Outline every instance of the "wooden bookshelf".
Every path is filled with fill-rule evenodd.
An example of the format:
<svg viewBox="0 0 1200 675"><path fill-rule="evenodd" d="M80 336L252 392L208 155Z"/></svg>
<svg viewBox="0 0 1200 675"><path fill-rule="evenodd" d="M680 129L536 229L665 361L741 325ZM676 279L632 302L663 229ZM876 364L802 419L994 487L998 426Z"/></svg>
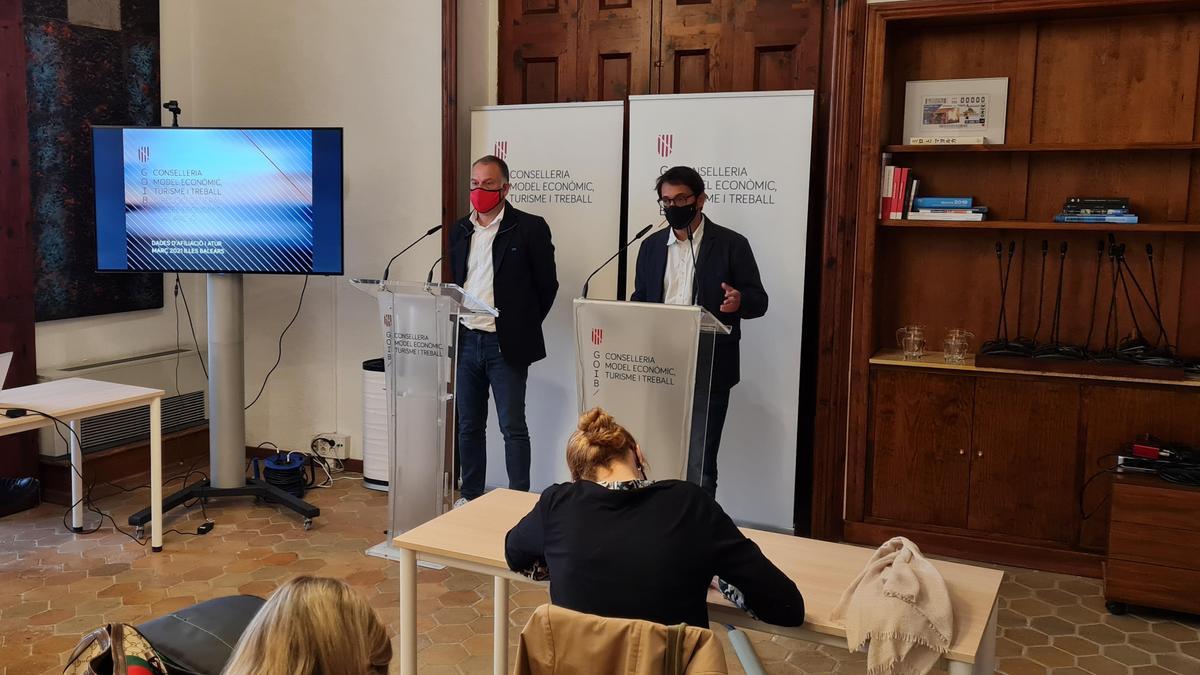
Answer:
<svg viewBox="0 0 1200 675"><path fill-rule="evenodd" d="M1175 143L1171 142L1157 143L1142 143L1111 144L1099 143L1010 144L926 145L884 145L882 151L897 154L944 152L967 153L1044 152L1128 152L1151 151L1185 151L1200 150L1200 143L1188 142Z"/></svg>
<svg viewBox="0 0 1200 675"><path fill-rule="evenodd" d="M1094 576L1107 541L1107 514L1081 518L1079 488L1094 472L1095 462L1143 432L1200 445L1200 379L1179 380L1151 370L1125 377L1100 367L1064 373L1053 364L946 364L936 352L915 363L896 355L895 330L903 325L922 324L937 343L949 328L993 336L1003 307L1010 336L1049 336L1059 304L1058 339L1067 344L1109 345L1140 328L1151 342L1165 338L1183 358L1200 356L1200 264L1200 4L1119 0L916 0L868 6L859 141L855 266L847 428L845 530L848 540L869 545L902 534L934 552ZM910 80L1008 77L1005 144L960 146L904 145L905 87ZM885 152L920 181L918 195L969 196L990 210L984 222L879 219L880 154ZM1070 196L1127 196L1141 224L1050 222ZM1114 268L1106 250L1109 233L1125 248L1127 292L1112 283ZM1104 475L1089 485L1088 510L1108 494ZM1000 237L1015 252L998 266L995 245ZM1129 276L1137 280L1150 299L1143 301ZM1008 273L1007 293L1001 294L999 278ZM1166 337L1156 335L1159 317Z"/></svg>
<svg viewBox="0 0 1200 675"><path fill-rule="evenodd" d="M1020 230L1115 233L1200 233L1200 223L1148 223L1126 224L1104 223L1063 223L1047 221L988 220L978 221L905 220L882 220L880 226L888 228L906 228L968 230Z"/></svg>

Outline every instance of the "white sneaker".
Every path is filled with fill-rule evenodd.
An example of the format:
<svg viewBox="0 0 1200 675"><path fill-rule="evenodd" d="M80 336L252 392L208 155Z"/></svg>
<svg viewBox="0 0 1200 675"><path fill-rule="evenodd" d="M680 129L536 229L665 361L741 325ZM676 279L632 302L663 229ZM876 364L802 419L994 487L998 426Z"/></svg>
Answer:
<svg viewBox="0 0 1200 675"><path fill-rule="evenodd" d="M457 509L469 503L469 500L464 497L460 497L453 503L452 509Z"/></svg>

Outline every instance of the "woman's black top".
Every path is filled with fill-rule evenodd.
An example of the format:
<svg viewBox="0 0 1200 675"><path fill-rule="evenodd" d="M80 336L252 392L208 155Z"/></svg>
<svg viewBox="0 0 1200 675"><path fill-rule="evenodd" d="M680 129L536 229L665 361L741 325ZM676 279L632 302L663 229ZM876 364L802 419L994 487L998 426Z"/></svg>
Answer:
<svg viewBox="0 0 1200 675"><path fill-rule="evenodd" d="M804 601L795 584L764 556L758 546L744 536L716 502L699 487L683 481L662 481L628 491L611 490L593 482L584 480L550 486L542 494L535 508L506 535L506 560L512 570L524 570L544 562L549 571L551 600L555 605L599 616L640 619L668 625L683 623L707 628L707 592L715 575L741 590L747 607L760 620L781 626L799 626L804 620Z"/></svg>

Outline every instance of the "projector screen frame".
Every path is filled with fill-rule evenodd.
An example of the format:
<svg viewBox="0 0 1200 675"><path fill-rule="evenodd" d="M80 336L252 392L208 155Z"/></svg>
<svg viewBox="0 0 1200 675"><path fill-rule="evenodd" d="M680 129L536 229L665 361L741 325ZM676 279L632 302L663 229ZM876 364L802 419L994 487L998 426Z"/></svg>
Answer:
<svg viewBox="0 0 1200 675"><path fill-rule="evenodd" d="M98 213L93 221L96 229L93 239L96 243L96 258L94 267L97 274L227 274L334 277L345 276L345 243L346 233L345 210L345 128L338 126L149 126L127 125L91 125L91 133L93 157L91 163L93 190L98 179L95 158L96 130L124 130L128 129L163 130L172 132L194 130L294 131L298 130L319 131L336 131L339 139L339 203L339 240L338 271L283 271L257 270L204 269L160 269L146 270L101 268L100 263L100 249ZM93 208L98 200L93 194Z"/></svg>

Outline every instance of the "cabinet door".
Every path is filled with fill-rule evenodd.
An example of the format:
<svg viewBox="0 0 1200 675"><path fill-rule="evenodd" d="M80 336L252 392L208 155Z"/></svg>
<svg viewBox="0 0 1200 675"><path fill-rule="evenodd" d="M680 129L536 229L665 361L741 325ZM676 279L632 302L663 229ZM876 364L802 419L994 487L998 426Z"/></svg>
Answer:
<svg viewBox="0 0 1200 675"><path fill-rule="evenodd" d="M976 384L972 456L971 460L969 526L973 530L1067 543L1074 543L1080 520L1078 505L1078 444L1079 384L980 378Z"/></svg>
<svg viewBox="0 0 1200 675"><path fill-rule="evenodd" d="M870 512L871 516L910 523L960 527L966 526L972 407L974 381L971 377L925 373L906 370L879 370L873 374L871 407Z"/></svg>

